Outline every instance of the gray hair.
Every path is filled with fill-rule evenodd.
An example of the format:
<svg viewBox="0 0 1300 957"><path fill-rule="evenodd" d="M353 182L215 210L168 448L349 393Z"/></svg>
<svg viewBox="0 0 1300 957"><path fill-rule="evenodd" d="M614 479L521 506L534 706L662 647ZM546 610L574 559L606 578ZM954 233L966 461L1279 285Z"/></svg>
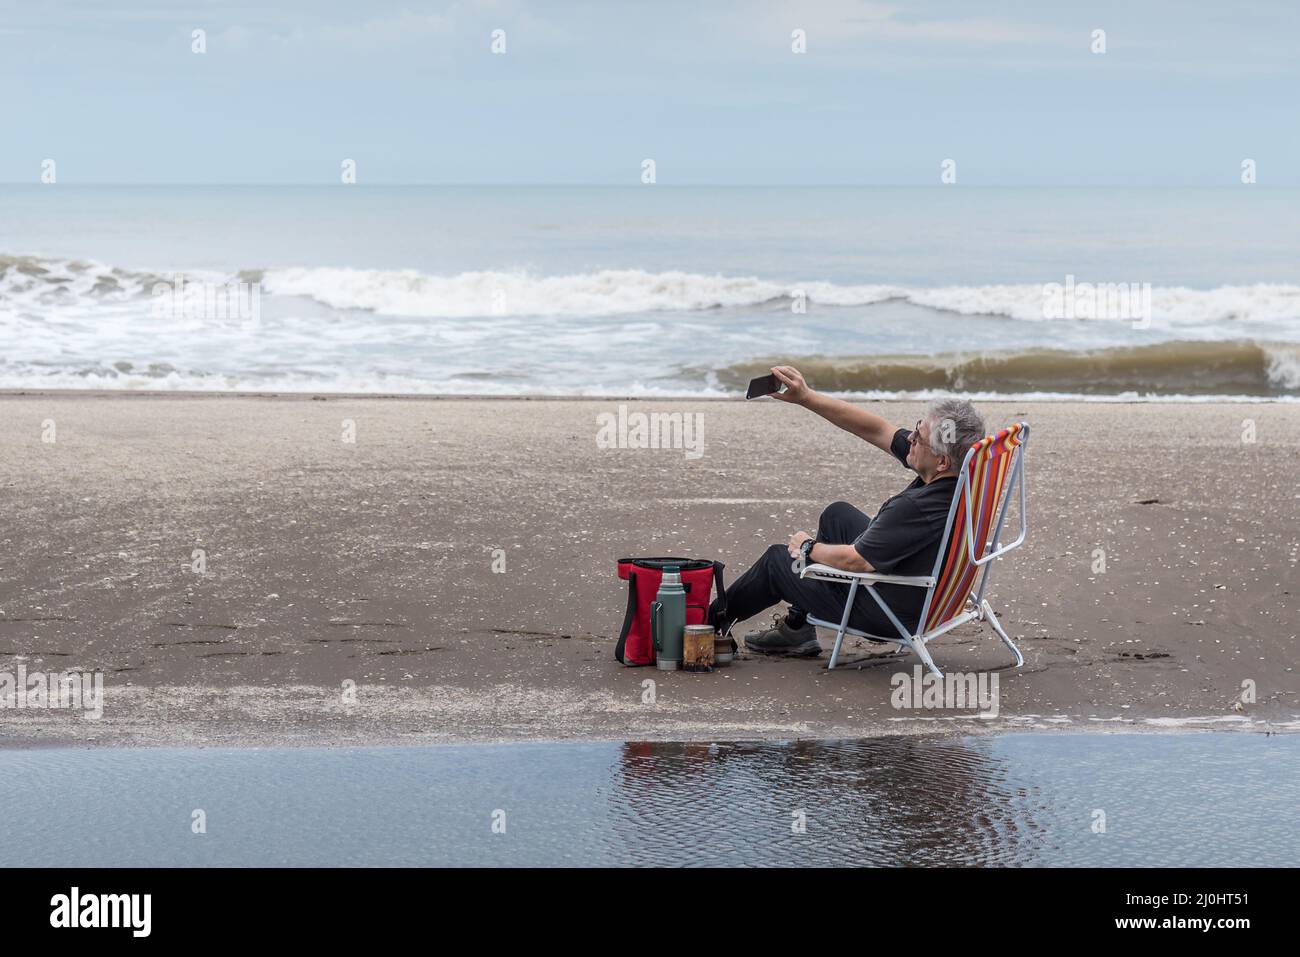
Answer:
<svg viewBox="0 0 1300 957"><path fill-rule="evenodd" d="M925 418L931 423L929 446L934 454L947 456L955 469L959 468L970 448L986 435L984 420L968 399L946 398L933 402L927 410Z"/></svg>

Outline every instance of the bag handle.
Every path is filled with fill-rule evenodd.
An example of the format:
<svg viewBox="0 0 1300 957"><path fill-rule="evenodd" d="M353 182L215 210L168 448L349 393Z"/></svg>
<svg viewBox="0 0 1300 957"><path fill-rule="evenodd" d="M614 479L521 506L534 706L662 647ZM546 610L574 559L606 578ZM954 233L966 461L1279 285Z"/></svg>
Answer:
<svg viewBox="0 0 1300 957"><path fill-rule="evenodd" d="M718 593L719 611L720 615L725 617L727 610L727 603L723 571L726 565L719 561L713 561L714 582ZM738 644L728 631L727 636L733 653L738 652Z"/></svg>
<svg viewBox="0 0 1300 957"><path fill-rule="evenodd" d="M725 615L727 608L727 604L723 572L725 567L724 563L717 561L712 562L714 583L718 594L719 608L720 612Z"/></svg>
<svg viewBox="0 0 1300 957"><path fill-rule="evenodd" d="M615 650L615 656L620 663L624 663L624 652L626 640L634 619L636 607L636 580L637 576L635 570L629 570L629 576L628 597L624 620Z"/></svg>

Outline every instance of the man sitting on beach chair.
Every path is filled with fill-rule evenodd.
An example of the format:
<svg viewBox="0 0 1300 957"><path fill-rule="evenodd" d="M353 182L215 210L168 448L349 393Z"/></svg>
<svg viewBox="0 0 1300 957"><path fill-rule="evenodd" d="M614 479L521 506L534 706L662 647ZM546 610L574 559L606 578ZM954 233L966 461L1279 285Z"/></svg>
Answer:
<svg viewBox="0 0 1300 957"><path fill-rule="evenodd" d="M774 615L772 628L744 636L747 650L765 655L816 656L821 650L815 628L806 617L839 621L844 608L845 590L832 582L801 578L791 561L803 557L805 564L818 563L851 572L928 576L934 567L957 484L957 473L969 449L985 436L984 421L968 400L950 399L935 401L912 430L897 428L862 407L814 392L795 368L780 365L771 370L787 389L773 397L800 405L895 457L918 475L908 487L882 504L874 519L847 502L834 502L821 513L816 537L796 531L785 545L773 544L751 568L726 589L725 615L719 598L710 609L710 620L722 635L734 625L783 600L791 606L784 618ZM877 590L909 630L916 627L926 594L924 589L882 583ZM893 635L895 628L865 589L857 594L848 624L871 635Z"/></svg>

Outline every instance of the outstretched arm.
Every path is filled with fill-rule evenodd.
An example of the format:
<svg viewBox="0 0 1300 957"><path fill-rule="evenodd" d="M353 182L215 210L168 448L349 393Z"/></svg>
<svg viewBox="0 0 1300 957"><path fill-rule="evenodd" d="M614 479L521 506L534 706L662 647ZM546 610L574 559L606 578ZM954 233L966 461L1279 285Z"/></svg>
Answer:
<svg viewBox="0 0 1300 957"><path fill-rule="evenodd" d="M862 407L843 400L822 395L809 387L797 369L789 366L772 367L772 372L786 387L786 392L774 394L773 398L800 405L814 412L840 428L869 442L884 451L889 451L896 428L884 419Z"/></svg>

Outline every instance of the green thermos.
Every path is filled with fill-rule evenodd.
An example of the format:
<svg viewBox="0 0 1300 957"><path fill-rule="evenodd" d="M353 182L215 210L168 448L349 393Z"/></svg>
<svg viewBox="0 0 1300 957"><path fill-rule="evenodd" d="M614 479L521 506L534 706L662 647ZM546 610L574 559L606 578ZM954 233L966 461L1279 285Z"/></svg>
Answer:
<svg viewBox="0 0 1300 957"><path fill-rule="evenodd" d="M681 667L686 619L686 593L681 580L678 566L665 566L656 599L650 606L651 630L658 669L668 671L677 670Z"/></svg>

